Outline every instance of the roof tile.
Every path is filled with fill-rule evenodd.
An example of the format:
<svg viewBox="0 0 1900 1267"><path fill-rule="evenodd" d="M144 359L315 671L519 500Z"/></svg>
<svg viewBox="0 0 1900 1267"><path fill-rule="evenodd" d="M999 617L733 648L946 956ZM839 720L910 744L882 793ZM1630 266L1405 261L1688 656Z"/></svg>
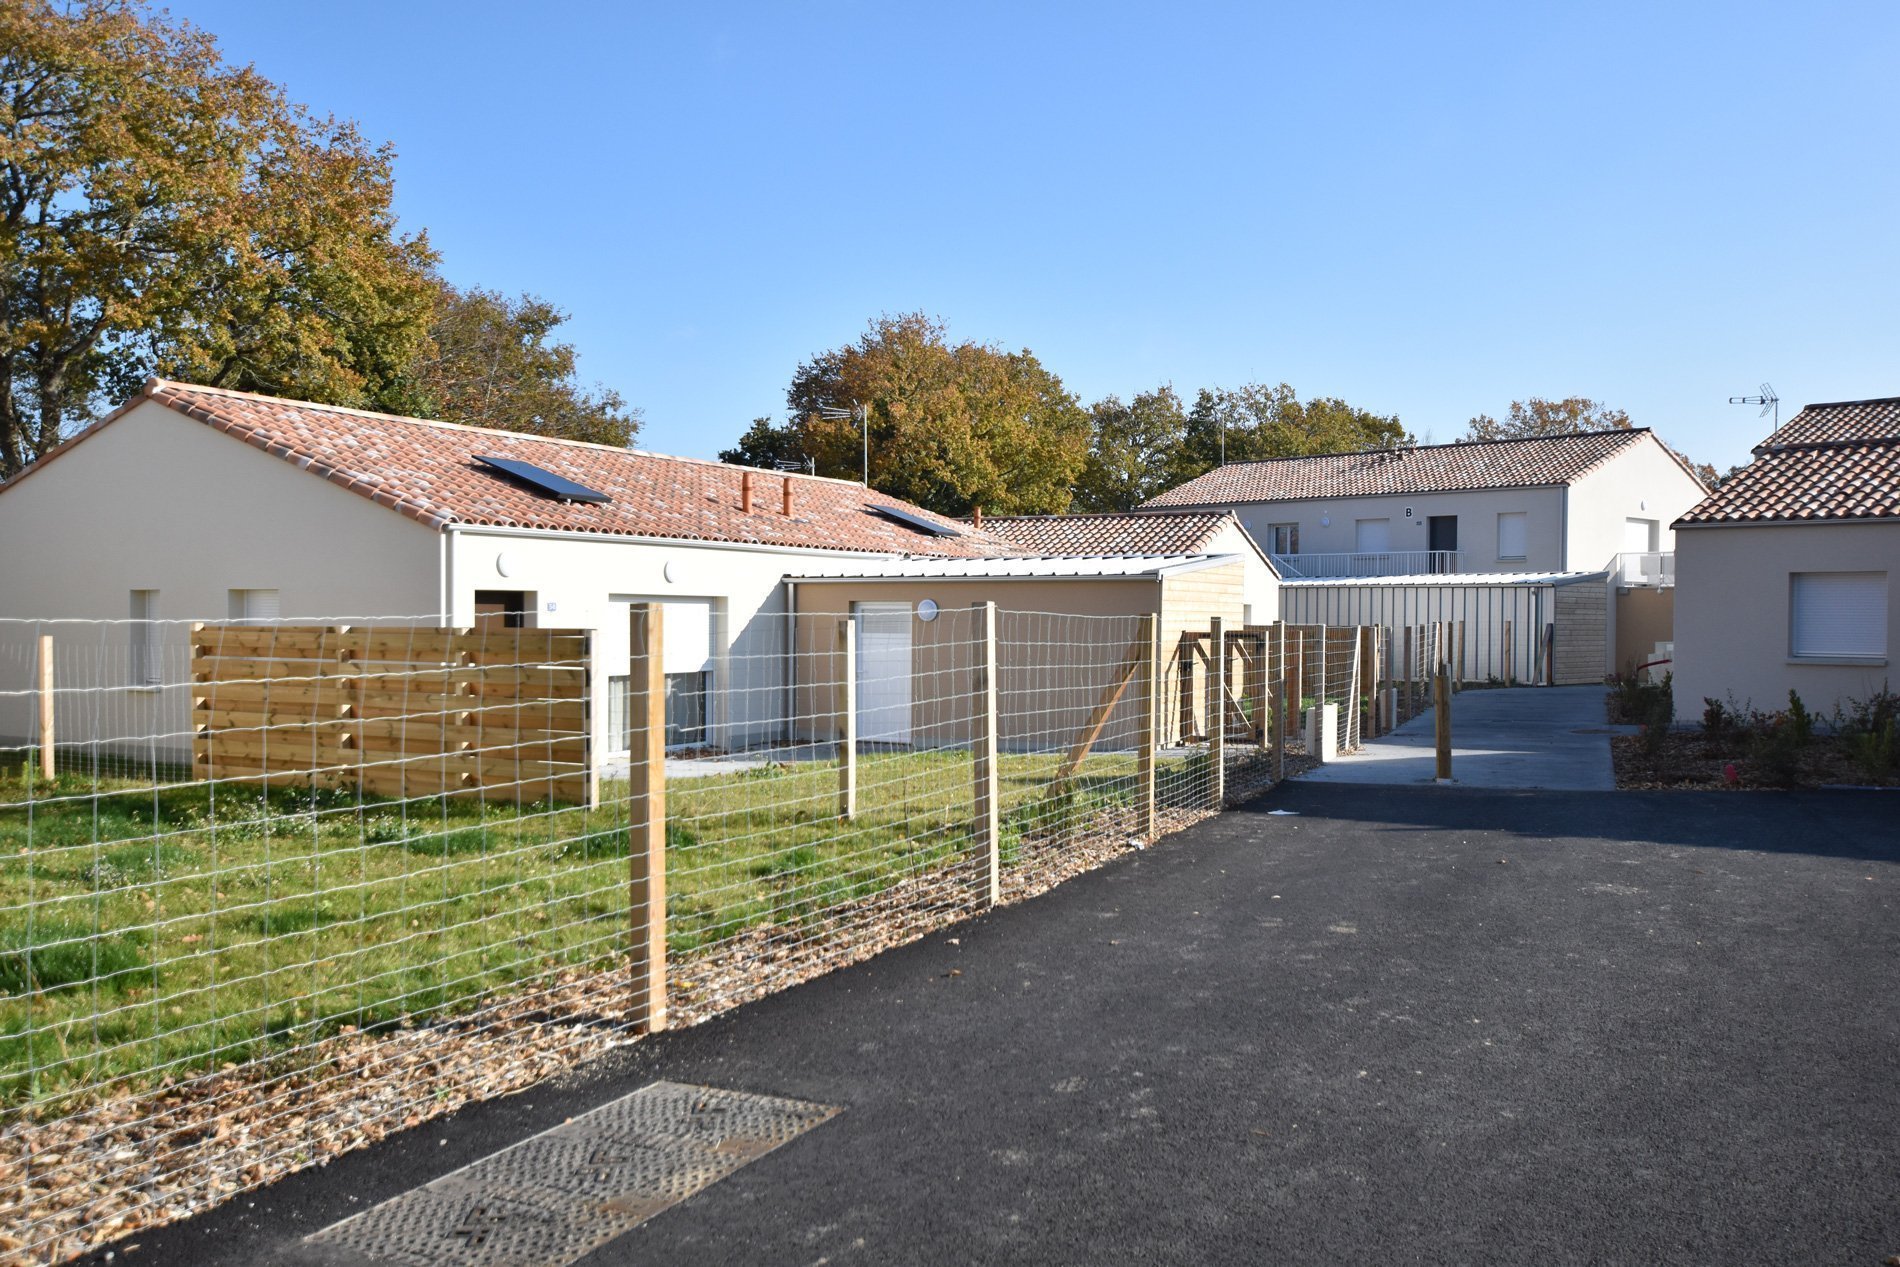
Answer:
<svg viewBox="0 0 1900 1267"><path fill-rule="evenodd" d="M1144 503L1143 509L1358 496L1549 486L1569 483L1649 434L1646 428L1635 428L1509 440L1482 441L1263 460L1221 466Z"/></svg>
<svg viewBox="0 0 1900 1267"><path fill-rule="evenodd" d="M1202 511L1198 512L1096 514L984 517L984 529L1038 554L1057 556L1102 555L1158 555L1191 554L1203 551L1224 526L1235 521L1230 511Z"/></svg>
<svg viewBox="0 0 1900 1267"><path fill-rule="evenodd" d="M1900 398L1809 405L1755 449L1756 458L1678 520L1679 524L1729 524L1843 521L1900 518Z"/></svg>
<svg viewBox="0 0 1900 1267"><path fill-rule="evenodd" d="M1009 541L851 482L755 470L753 511L741 510L743 467L214 389L154 379L142 395L434 528L451 523L813 549L943 557L1009 557L1024 553ZM481 453L522 460L605 493L613 500L605 504L570 503L532 490L472 460ZM957 533L939 537L878 515L877 506L895 506ZM123 407L14 478L21 479L126 412ZM781 513L782 480L793 483L793 515Z"/></svg>

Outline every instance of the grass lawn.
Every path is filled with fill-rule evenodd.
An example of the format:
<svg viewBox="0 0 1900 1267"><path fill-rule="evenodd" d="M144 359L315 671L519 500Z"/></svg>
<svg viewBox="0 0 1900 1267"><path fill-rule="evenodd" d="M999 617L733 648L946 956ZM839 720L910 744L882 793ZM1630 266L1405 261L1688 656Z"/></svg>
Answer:
<svg viewBox="0 0 1900 1267"><path fill-rule="evenodd" d="M439 799L388 801L340 791L277 790L68 777L28 784L19 765L0 770L0 1102L12 1103L269 1056L351 1026L370 1030L453 1011L562 971L609 966L624 949L629 929L625 784L606 786L599 809ZM803 763L670 783L668 942L681 958L760 925L793 925L907 879L970 859L971 764L967 752L869 754L860 759L858 816L838 819L836 763ZM1001 758L1004 863L1027 835L1053 835L1133 799L1133 754L1091 756L1064 799L1046 798L1057 755ZM1194 804L1204 758L1160 762L1162 802Z"/></svg>

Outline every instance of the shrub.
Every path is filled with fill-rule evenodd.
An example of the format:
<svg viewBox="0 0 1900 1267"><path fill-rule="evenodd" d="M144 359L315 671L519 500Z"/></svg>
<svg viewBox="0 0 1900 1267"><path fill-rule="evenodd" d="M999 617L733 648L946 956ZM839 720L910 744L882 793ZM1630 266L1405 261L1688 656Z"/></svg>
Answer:
<svg viewBox="0 0 1900 1267"><path fill-rule="evenodd" d="M1723 742L1735 731L1738 719L1723 701L1705 696L1702 724L1703 732L1706 738L1715 742Z"/></svg>
<svg viewBox="0 0 1900 1267"><path fill-rule="evenodd" d="M1795 690L1789 689L1789 707L1786 717L1792 743L1803 749L1811 745L1814 734L1814 724L1812 714L1806 707Z"/></svg>

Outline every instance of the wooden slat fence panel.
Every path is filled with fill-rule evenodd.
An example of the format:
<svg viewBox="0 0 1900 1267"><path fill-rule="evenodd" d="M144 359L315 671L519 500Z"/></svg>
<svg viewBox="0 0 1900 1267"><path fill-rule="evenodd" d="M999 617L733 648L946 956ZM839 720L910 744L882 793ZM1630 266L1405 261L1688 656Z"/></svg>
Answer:
<svg viewBox="0 0 1900 1267"><path fill-rule="evenodd" d="M586 631L526 629L452 629L399 627L204 625L194 628L194 762L202 777L283 786L345 787L387 797L462 795L596 804L599 796L591 749L591 639Z"/></svg>

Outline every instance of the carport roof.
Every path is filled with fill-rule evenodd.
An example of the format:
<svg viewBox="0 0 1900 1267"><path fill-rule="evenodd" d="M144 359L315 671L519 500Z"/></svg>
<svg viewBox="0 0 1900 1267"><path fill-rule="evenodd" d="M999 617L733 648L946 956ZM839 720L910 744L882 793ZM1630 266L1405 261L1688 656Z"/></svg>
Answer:
<svg viewBox="0 0 1900 1267"><path fill-rule="evenodd" d="M917 579L1007 580L1012 579L1064 580L1143 579L1171 575L1241 561L1239 554L1191 554L1187 555L1049 556L990 559L908 559L889 564L856 568L840 565L785 578L796 583Z"/></svg>
<svg viewBox="0 0 1900 1267"><path fill-rule="evenodd" d="M1592 580L1604 580L1605 572L1558 572L1524 573L1497 572L1493 573L1445 573L1347 577L1287 578L1282 585L1289 587L1370 587L1378 588L1416 586L1533 586L1566 585Z"/></svg>

